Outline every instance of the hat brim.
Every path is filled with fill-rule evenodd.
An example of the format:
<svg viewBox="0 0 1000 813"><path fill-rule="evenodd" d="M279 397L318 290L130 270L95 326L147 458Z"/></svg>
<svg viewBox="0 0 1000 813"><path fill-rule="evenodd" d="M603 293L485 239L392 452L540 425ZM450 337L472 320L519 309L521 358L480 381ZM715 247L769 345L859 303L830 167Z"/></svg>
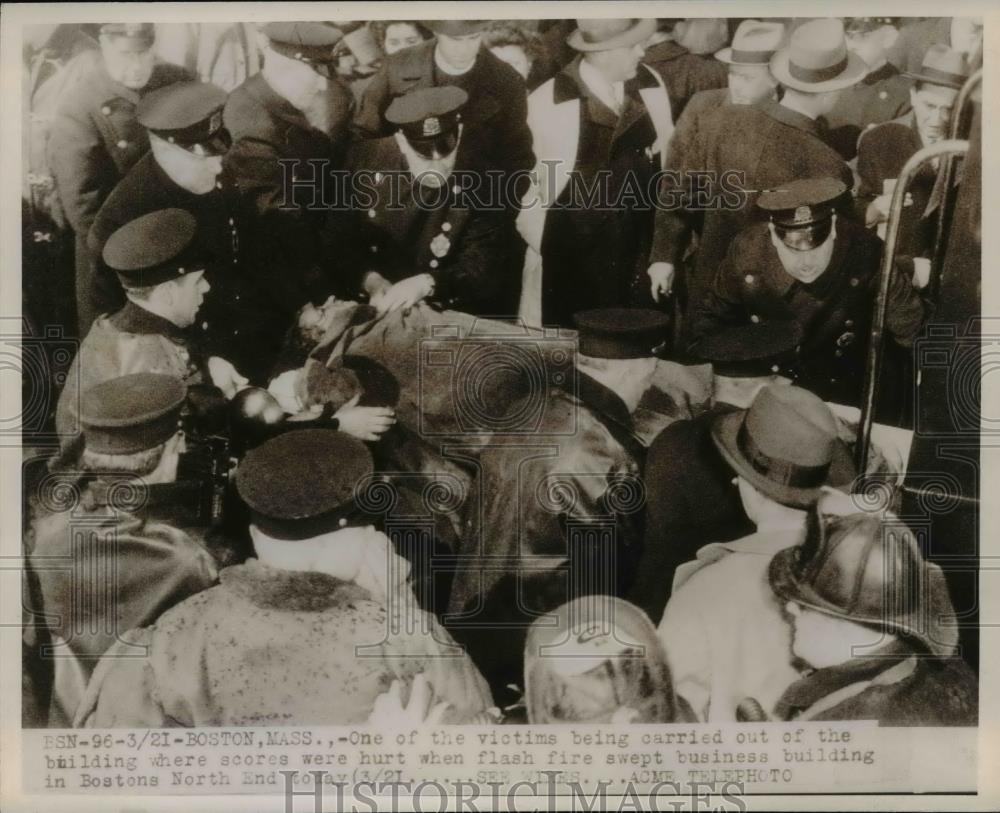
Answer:
<svg viewBox="0 0 1000 813"><path fill-rule="evenodd" d="M800 546L792 546L776 553L769 564L768 578L773 592L783 601L793 601L812 610L829 616L875 627L880 627L918 642L932 654L939 657L946 657L953 654L958 639L956 626L943 624L942 619L953 614L943 574L939 567L931 563L924 563L927 570L925 601L930 610L926 612L917 611L912 617L875 619L844 611L832 606L810 586L799 579L796 570L796 561Z"/></svg>
<svg viewBox="0 0 1000 813"><path fill-rule="evenodd" d="M784 505L804 509L810 507L820 498L822 487L804 489L778 483L768 479L753 468L738 447L737 436L746 412L741 410L719 416L712 425L711 436L720 453L737 474L745 479L764 495ZM835 442L833 455L826 480L824 484L849 493L856 474L849 450L838 438Z"/></svg>
<svg viewBox="0 0 1000 813"><path fill-rule="evenodd" d="M733 60L732 55L733 48L730 45L721 49L714 54L715 59L726 64L731 65L753 67L753 66L764 67L769 67L770 60L751 62Z"/></svg>
<svg viewBox="0 0 1000 813"><path fill-rule="evenodd" d="M916 82L920 82L956 90L961 90L968 78L957 77L952 80L945 79L940 75L931 75L908 71L903 73L903 76L912 79Z"/></svg>
<svg viewBox="0 0 1000 813"><path fill-rule="evenodd" d="M771 73L783 86L796 90L809 93L819 93L835 91L854 86L868 74L868 66L860 57L852 51L848 51L847 57L848 61L843 71L837 76L831 79L814 83L807 82L797 79L791 75L789 68L790 50L786 48L775 53L770 62Z"/></svg>
<svg viewBox="0 0 1000 813"><path fill-rule="evenodd" d="M582 31L578 28L571 33L565 42L572 49L583 52L603 51L623 47L627 47L644 42L656 31L656 19L639 19L632 27L604 41L592 43L585 40Z"/></svg>

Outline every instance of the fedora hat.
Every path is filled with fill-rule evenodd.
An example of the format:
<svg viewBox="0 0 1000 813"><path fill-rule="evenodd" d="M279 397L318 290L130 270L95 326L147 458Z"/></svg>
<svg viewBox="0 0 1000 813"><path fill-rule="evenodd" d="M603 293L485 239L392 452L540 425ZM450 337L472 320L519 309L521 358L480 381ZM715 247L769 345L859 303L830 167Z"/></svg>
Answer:
<svg viewBox="0 0 1000 813"><path fill-rule="evenodd" d="M794 386L765 386L748 409L721 415L713 423L711 435L722 456L737 473L770 499L791 507L808 508L820 497L822 485L848 489L856 475L849 451L838 435L836 419L825 403L815 394Z"/></svg>
<svg viewBox="0 0 1000 813"><path fill-rule="evenodd" d="M810 514L806 538L802 544L782 551L774 556L769 567L769 580L776 595L822 613L847 620L890 630L915 642L933 655L944 657L954 654L958 638L956 625L944 620L955 615L942 572L938 566L925 561L911 531L897 519L869 513L860 513L831 517L822 515L818 506Z"/></svg>
<svg viewBox="0 0 1000 813"><path fill-rule="evenodd" d="M656 19L633 19L611 18L609 19L577 19L577 28L567 37L567 45L578 51L601 51L630 46L645 42L656 30Z"/></svg>
<svg viewBox="0 0 1000 813"><path fill-rule="evenodd" d="M715 57L722 62L733 65L769 65L771 59L784 42L785 30L783 23L752 20L744 20L739 25L733 37L732 44L716 52Z"/></svg>
<svg viewBox="0 0 1000 813"><path fill-rule="evenodd" d="M804 92L819 93L843 89L857 84L868 73L868 67L861 57L847 49L843 24L840 20L829 18L808 21L797 28L791 35L789 44L774 54L771 60L771 72L783 86Z"/></svg>
<svg viewBox="0 0 1000 813"><path fill-rule="evenodd" d="M965 56L961 53L943 44L938 43L930 46L918 71L903 74L919 82L942 86L958 90L961 89L969 75L969 69Z"/></svg>

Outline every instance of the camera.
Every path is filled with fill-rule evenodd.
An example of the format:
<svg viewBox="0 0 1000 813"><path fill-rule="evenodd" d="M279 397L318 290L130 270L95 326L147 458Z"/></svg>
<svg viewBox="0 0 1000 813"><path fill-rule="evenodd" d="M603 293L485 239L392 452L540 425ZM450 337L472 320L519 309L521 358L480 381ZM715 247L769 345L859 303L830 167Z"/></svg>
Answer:
<svg viewBox="0 0 1000 813"><path fill-rule="evenodd" d="M553 388L562 388L572 393L576 391L576 340L561 336L558 330L537 330L490 320L477 320L467 331L458 325L435 326L430 338L421 341L419 349L419 430L422 436L511 436L536 434L543 424ZM575 434L577 420L563 422L559 434Z"/></svg>

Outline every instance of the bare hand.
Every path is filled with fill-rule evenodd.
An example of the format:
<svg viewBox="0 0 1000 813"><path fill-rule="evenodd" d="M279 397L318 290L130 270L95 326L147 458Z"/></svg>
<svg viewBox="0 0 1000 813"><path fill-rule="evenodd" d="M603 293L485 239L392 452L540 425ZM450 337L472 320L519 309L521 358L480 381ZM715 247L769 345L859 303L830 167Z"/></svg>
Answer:
<svg viewBox="0 0 1000 813"><path fill-rule="evenodd" d="M420 673L413 679L408 703L404 705L401 696L401 680L394 680L388 691L376 698L368 720L369 725L389 727L416 727L441 724L442 716L452 707L446 702L434 703L434 691L424 674Z"/></svg>
<svg viewBox="0 0 1000 813"><path fill-rule="evenodd" d="M647 270L651 283L651 294L654 301L659 302L671 295L675 272L674 264L663 262L656 262L651 264Z"/></svg>
<svg viewBox="0 0 1000 813"><path fill-rule="evenodd" d="M428 274L419 274L400 281L372 297L371 303L376 309L379 315L401 309L408 309L424 299L433 292L433 278Z"/></svg>
<svg viewBox="0 0 1000 813"><path fill-rule="evenodd" d="M335 414L341 431L363 441L375 441L396 422L394 410L387 407L361 407L357 405L360 398L359 393L340 408Z"/></svg>
<svg viewBox="0 0 1000 813"><path fill-rule="evenodd" d="M218 356L213 356L208 359L208 371L213 384L221 390L227 399L233 398L237 392L249 385L249 380L238 373L230 362Z"/></svg>

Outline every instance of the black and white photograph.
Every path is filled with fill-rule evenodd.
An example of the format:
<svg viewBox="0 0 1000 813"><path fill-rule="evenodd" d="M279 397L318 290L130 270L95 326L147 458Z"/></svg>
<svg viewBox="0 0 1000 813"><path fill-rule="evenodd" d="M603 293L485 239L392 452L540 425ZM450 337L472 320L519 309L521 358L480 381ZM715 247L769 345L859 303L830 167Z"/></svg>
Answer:
<svg viewBox="0 0 1000 813"><path fill-rule="evenodd" d="M996 520L989 518L993 321L983 257L999 256L987 219L996 206L996 16L985 3L501 3L5 4L2 10L3 326L2 744L4 809L375 810L581 810L927 809L989 809L1000 751L996 709Z"/></svg>

